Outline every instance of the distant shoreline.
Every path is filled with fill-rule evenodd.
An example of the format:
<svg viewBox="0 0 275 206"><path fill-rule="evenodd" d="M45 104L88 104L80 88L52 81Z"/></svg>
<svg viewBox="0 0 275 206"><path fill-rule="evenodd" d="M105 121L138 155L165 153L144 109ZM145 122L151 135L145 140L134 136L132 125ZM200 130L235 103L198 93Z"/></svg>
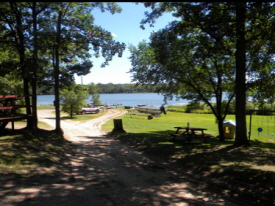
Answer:
<svg viewBox="0 0 275 206"><path fill-rule="evenodd" d="M165 103L163 95L156 93L118 93L116 94L101 94L100 96L100 100L102 104L114 105L121 104L124 106L128 106L135 107L138 105L151 105L157 107L159 107ZM55 98L54 95L37 95L37 105L42 106L46 106L53 105L53 102ZM169 105L175 105L186 104L191 102L183 99L178 100L175 98L171 100L168 100L166 106ZM91 94L86 101L88 103L92 102L91 101Z"/></svg>

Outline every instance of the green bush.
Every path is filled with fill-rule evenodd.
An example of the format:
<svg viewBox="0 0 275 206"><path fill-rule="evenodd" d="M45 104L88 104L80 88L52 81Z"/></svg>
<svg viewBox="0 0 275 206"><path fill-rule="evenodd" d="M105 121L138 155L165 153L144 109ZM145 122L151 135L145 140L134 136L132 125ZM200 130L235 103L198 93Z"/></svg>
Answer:
<svg viewBox="0 0 275 206"><path fill-rule="evenodd" d="M190 113L205 114L213 114L213 113L209 106L206 105L202 103L187 103L189 104L180 105L176 105L168 106L167 111L172 112ZM250 110L254 110L255 109L255 105L251 102L247 102L246 105L246 114L250 114ZM235 103L236 102L232 101L229 106L227 115L228 114L235 114ZM225 112L225 108L228 101L226 100L225 99L222 103L223 112L224 110ZM265 110L271 110L271 105L265 105ZM214 103L214 108L216 107ZM261 114L263 113L258 113Z"/></svg>
<svg viewBox="0 0 275 206"><path fill-rule="evenodd" d="M204 109L204 105L200 103L196 102L192 102L187 104L185 112L188 113L196 113L196 111L203 111Z"/></svg>
<svg viewBox="0 0 275 206"><path fill-rule="evenodd" d="M247 102L246 105L246 114L250 114L251 110L254 110L255 109L255 105L251 102Z"/></svg>
<svg viewBox="0 0 275 206"><path fill-rule="evenodd" d="M171 105L173 106L168 106L168 108L166 110L169 112L178 112L185 113L186 107L186 105Z"/></svg>

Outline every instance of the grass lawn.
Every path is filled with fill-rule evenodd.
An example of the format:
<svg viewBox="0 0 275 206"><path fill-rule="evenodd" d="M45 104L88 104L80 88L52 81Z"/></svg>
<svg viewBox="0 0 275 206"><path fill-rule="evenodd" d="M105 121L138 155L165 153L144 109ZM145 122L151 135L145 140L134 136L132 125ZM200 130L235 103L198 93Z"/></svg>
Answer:
<svg viewBox="0 0 275 206"><path fill-rule="evenodd" d="M188 121L191 127L208 128L204 133L210 134L214 137L218 137L218 132L217 123L215 122L215 118L213 114L202 114L186 113L170 112L166 115L162 115L160 118L154 118L148 121L146 116L133 116L125 115L120 117L123 121L123 126L125 131L129 134L143 134L150 137L151 141L159 141L161 140L168 141L172 138L168 135L175 132L174 127L179 126L187 126ZM265 147L275 148L273 141L275 142L275 117L259 116L253 115L252 118L251 137L251 141L255 147L256 146L263 145L259 143L270 143ZM108 132L112 131L113 127L113 122L114 121L110 120L103 126L103 130ZM235 120L235 115L227 115L226 120ZM247 116L247 127L249 131L250 116ZM263 130L263 132L258 132L257 130L260 126ZM234 140L227 139L227 142L233 142ZM213 142L215 142L216 138L212 138ZM149 137L145 137L148 139Z"/></svg>
<svg viewBox="0 0 275 206"><path fill-rule="evenodd" d="M257 116L253 117L251 143L251 147L233 147L234 139L228 139L224 142L220 142L218 138L218 131L213 114L197 114L169 112L167 115L163 115L159 118L155 118L149 120L144 116L133 116L125 115L121 117L126 134L112 134L112 137L121 141L122 143L130 145L144 152L154 158L165 160L169 164L181 169L182 173L195 177L204 181L221 189L224 193L235 198L249 198L257 205L271 205L275 204L273 195L275 182L275 146L273 142L274 137L266 132L273 127L273 121L259 122L257 118L265 120L268 117ZM192 127L198 127L207 128L206 133L210 134L214 137L208 139L207 143L203 143L200 139L190 143L182 141L171 142L170 134L175 132L174 126L186 126L188 121ZM103 130L109 132L113 130L113 122L110 121L103 125ZM226 120L235 120L235 115L228 115ZM256 132L258 127L263 127L264 132L260 133ZM247 121L249 126L249 115Z"/></svg>
<svg viewBox="0 0 275 206"><path fill-rule="evenodd" d="M55 107L50 105L48 106L38 106L37 108L38 110L49 109L53 109L54 111Z"/></svg>

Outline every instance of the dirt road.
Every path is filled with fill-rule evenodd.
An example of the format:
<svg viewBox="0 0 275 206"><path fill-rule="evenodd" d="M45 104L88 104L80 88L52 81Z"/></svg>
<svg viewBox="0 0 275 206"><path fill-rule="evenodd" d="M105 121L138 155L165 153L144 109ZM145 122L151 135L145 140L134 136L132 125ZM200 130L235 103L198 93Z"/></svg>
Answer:
<svg viewBox="0 0 275 206"><path fill-rule="evenodd" d="M65 135L65 138L70 141L75 142L86 141L90 141L89 136L101 136L106 134L101 130L101 128L102 124L111 119L122 115L126 113L126 111L122 110L116 110L112 109L114 110L108 110L108 112L104 115L96 119L94 119L87 121L73 121L68 119L64 120L62 120L61 125ZM54 116L52 112L54 111L50 110L38 110L38 117L39 121L41 121L45 122L54 128L55 126L55 121Z"/></svg>
<svg viewBox="0 0 275 206"><path fill-rule="evenodd" d="M191 183L177 170L172 170L166 165L152 160L140 152L105 136L104 132L100 129L102 124L111 118L115 118L126 113L119 110L109 110L107 114L97 119L87 121L77 122L66 120L62 120L61 125L67 139L73 143L74 147L73 151L68 155L70 159L70 165L68 171L62 171L64 176L62 181L56 182L50 179L45 183L40 185L24 188L17 193L17 197L11 201L6 200L7 205L52 205L88 205L110 206L117 205L122 206L149 205L158 206L162 205L181 206L190 205L234 205L212 194L202 192L198 186ZM39 120L45 122L54 127L55 121L51 111L39 111Z"/></svg>

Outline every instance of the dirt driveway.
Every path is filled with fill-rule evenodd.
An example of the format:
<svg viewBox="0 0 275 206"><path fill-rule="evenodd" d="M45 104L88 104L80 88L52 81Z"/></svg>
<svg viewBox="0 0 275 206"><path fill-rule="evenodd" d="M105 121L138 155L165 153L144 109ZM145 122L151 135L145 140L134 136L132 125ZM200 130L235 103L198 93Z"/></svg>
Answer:
<svg viewBox="0 0 275 206"><path fill-rule="evenodd" d="M100 129L102 124L111 118L114 118L124 114L124 111L112 109L108 111L107 114L97 119L86 121L77 122L68 120L62 120L61 126L65 134L65 138L73 143L74 148L68 156L70 160L68 170L62 171L64 176L62 181L54 181L54 179L47 179L43 184L29 187L22 188L13 196L4 200L3 205L52 205L80 205L110 206L117 205L129 206L140 205L151 205L155 206L166 205L176 206L197 205L235 205L221 198L220 198L213 193L201 191L200 186L189 180L177 170L172 169L167 165L150 159L142 153L128 146L122 144L115 140L108 138ZM55 120L50 110L40 110L38 116L40 121L43 121L54 127L55 125Z"/></svg>

